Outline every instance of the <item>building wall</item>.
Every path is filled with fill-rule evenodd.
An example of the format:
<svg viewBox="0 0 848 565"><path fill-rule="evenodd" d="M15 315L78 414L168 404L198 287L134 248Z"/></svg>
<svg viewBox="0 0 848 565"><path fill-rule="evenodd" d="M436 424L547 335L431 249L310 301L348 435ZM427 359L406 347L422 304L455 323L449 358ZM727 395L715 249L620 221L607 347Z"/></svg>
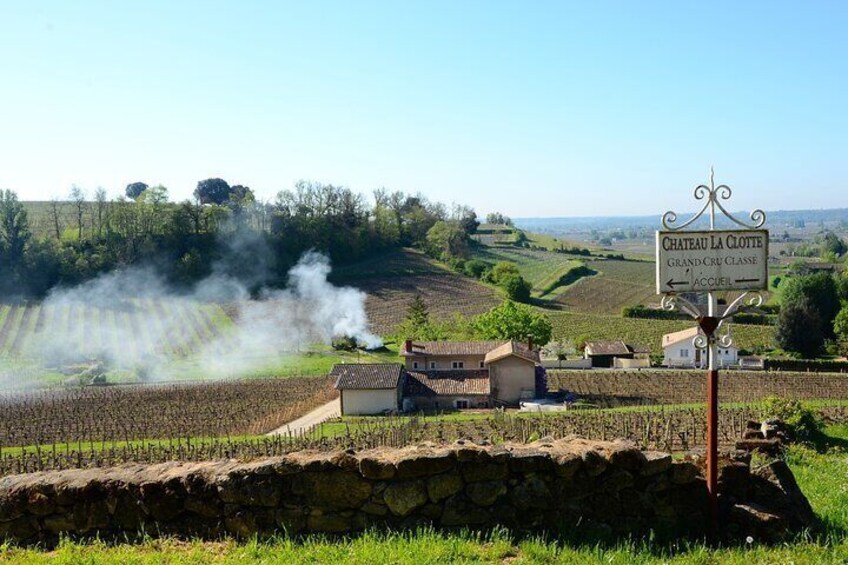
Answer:
<svg viewBox="0 0 848 565"><path fill-rule="evenodd" d="M664 348L664 365L672 367L706 367L707 363L707 354L705 349L700 350L700 355L696 355L696 349L691 342L684 341L669 345ZM723 347L718 347L718 352L717 359L719 367L734 365L738 364L738 349L734 347L727 348Z"/></svg>
<svg viewBox="0 0 848 565"><path fill-rule="evenodd" d="M529 399L535 397L535 364L531 361L510 356L489 364L489 371L493 396L500 401L516 405L522 398L522 391L529 391Z"/></svg>
<svg viewBox="0 0 848 565"><path fill-rule="evenodd" d="M441 395L434 397L429 397L411 396L406 398L412 402L415 410L452 410L456 408L455 400L464 400L468 401L468 408L492 408L491 400L489 395Z"/></svg>
<svg viewBox="0 0 848 565"><path fill-rule="evenodd" d="M378 414L386 410L398 410L398 393L396 388L391 389L365 390L358 390L350 389L341 391L342 415L363 415Z"/></svg>
<svg viewBox="0 0 848 565"><path fill-rule="evenodd" d="M405 366L407 370L431 370L430 363L436 363L435 370L449 370L453 369L452 364L455 361L464 362L464 369L480 369L485 356L481 355L432 356L417 355L414 357L405 357ZM418 362L418 368L414 367L414 362Z"/></svg>
<svg viewBox="0 0 848 565"><path fill-rule="evenodd" d="M623 358L615 358L613 363L615 368L627 369L638 368L650 368L650 359L646 358L635 358L631 359Z"/></svg>

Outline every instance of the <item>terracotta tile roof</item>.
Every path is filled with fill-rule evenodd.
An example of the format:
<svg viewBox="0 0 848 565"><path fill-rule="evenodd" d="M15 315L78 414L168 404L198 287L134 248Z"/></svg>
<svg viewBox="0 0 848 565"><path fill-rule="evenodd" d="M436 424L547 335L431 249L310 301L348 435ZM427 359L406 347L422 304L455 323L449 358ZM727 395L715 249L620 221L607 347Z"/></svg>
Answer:
<svg viewBox="0 0 848 565"><path fill-rule="evenodd" d="M389 363L385 364L336 364L329 375L337 377L335 386L337 390L354 389L389 389L397 387L403 371L403 365L396 363Z"/></svg>
<svg viewBox="0 0 848 565"><path fill-rule="evenodd" d="M455 371L416 371L408 372L404 387L404 396L417 397L430 397L442 395L490 395L489 370L457 370Z"/></svg>
<svg viewBox="0 0 848 565"><path fill-rule="evenodd" d="M650 354L651 350L650 346L642 345L628 345L634 354Z"/></svg>
<svg viewBox="0 0 848 565"><path fill-rule="evenodd" d="M478 355L485 356L486 354L504 344L504 340L498 340L496 341L414 341L412 345L412 353L406 351L405 349L401 351L401 356L414 356L418 355L437 356L466 355Z"/></svg>
<svg viewBox="0 0 848 565"><path fill-rule="evenodd" d="M540 362L540 360L538 352L530 349L526 344L515 341L510 341L503 344L487 353L484 360L487 364L504 358L510 356L514 356L536 363Z"/></svg>
<svg viewBox="0 0 848 565"><path fill-rule="evenodd" d="M688 329L676 332L665 334L662 339L662 347L666 347L673 344L686 340L692 340L701 331L697 326Z"/></svg>

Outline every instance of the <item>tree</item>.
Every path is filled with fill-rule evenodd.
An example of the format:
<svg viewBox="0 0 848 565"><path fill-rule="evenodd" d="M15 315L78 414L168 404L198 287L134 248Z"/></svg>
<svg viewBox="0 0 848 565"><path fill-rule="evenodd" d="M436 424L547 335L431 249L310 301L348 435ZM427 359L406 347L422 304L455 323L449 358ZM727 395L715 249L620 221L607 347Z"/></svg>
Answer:
<svg viewBox="0 0 848 565"><path fill-rule="evenodd" d="M492 268L490 276L491 282L500 285L503 280L511 276L517 276L520 274L517 267L514 263L506 261L500 261Z"/></svg>
<svg viewBox="0 0 848 565"><path fill-rule="evenodd" d="M102 237L104 221L104 217L106 214L106 209L107 195L105 189L98 187L95 192L96 211L97 229L98 237Z"/></svg>
<svg viewBox="0 0 848 565"><path fill-rule="evenodd" d="M63 214L64 203L56 198L52 198L49 202L49 212L51 221L54 231L56 240L60 242L62 233L62 223L64 219L64 212Z"/></svg>
<svg viewBox="0 0 848 565"><path fill-rule="evenodd" d="M70 198L74 207L74 212L77 220L78 232L78 240L82 242L83 236L84 216L86 212L88 205L86 201L86 192L76 185L73 185L70 194Z"/></svg>
<svg viewBox="0 0 848 565"><path fill-rule="evenodd" d="M776 340L779 346L787 351L798 353L805 358L815 357L821 350L824 344L825 338L824 326L821 315L810 299L805 296L795 301L783 305L779 314L776 335Z"/></svg>
<svg viewBox="0 0 848 565"><path fill-rule="evenodd" d="M834 332L838 338L844 341L848 341L848 304L846 304L838 313L834 321Z"/></svg>
<svg viewBox="0 0 848 565"><path fill-rule="evenodd" d="M134 200L139 197L139 196L150 187L146 183L140 182L134 182L126 185L125 193L127 197Z"/></svg>
<svg viewBox="0 0 848 565"><path fill-rule="evenodd" d="M501 279L500 285L504 290L508 298L515 301L526 303L530 300L532 285L520 275L516 274L511 274Z"/></svg>
<svg viewBox="0 0 848 565"><path fill-rule="evenodd" d="M550 341L552 333L552 326L547 316L534 310L529 306L506 300L500 305L476 317L473 322L473 327L481 339L509 339L523 341L531 337L534 344L541 347Z"/></svg>
<svg viewBox="0 0 848 565"><path fill-rule="evenodd" d="M513 224L512 220L508 217L498 212L495 212L487 214L486 219L486 223L490 224L512 226Z"/></svg>
<svg viewBox="0 0 848 565"><path fill-rule="evenodd" d="M27 211L19 201L16 193L10 190L2 190L0 194L0 259L3 259L2 263L14 269L19 268L23 263L25 246L32 236L29 227Z"/></svg>
<svg viewBox="0 0 848 565"><path fill-rule="evenodd" d="M783 282L782 307L800 304L804 300L809 300L811 308L817 313L822 325L821 330L825 338L833 338L833 321L841 307L838 290L835 279L828 273L823 272L810 275L792 277Z"/></svg>
<svg viewBox="0 0 848 565"><path fill-rule="evenodd" d="M463 257L467 255L467 234L456 222L439 221L427 232L426 239L428 251L435 257L442 259L447 259L453 257Z"/></svg>
<svg viewBox="0 0 848 565"><path fill-rule="evenodd" d="M406 320L413 326L423 326L429 324L429 311L427 306L420 294L416 294L412 301L411 301L407 310Z"/></svg>
<svg viewBox="0 0 848 565"><path fill-rule="evenodd" d="M194 192L194 196L199 200L201 204L216 204L221 205L228 201L231 193L231 188L227 182L219 178L210 178L198 182L197 186Z"/></svg>
<svg viewBox="0 0 848 565"><path fill-rule="evenodd" d="M831 253L838 257L844 254L848 251L848 247L844 241L832 232L827 232L823 238L822 247L824 253Z"/></svg>

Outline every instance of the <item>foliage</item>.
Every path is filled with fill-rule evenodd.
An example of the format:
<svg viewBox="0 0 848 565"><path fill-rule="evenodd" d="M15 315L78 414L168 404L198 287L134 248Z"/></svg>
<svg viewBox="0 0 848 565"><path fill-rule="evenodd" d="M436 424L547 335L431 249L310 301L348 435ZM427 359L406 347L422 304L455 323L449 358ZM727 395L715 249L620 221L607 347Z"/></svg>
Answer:
<svg viewBox="0 0 848 565"><path fill-rule="evenodd" d="M231 189L229 184L225 180L218 178L210 178L198 182L194 194L195 198L202 204L214 204L221 205L228 201Z"/></svg>
<svg viewBox="0 0 848 565"><path fill-rule="evenodd" d="M464 272L465 274L474 278L479 279L483 277L484 273L492 267L491 263L478 259L471 259L473 260L466 261L464 265Z"/></svg>
<svg viewBox="0 0 848 565"><path fill-rule="evenodd" d="M427 250L434 257L442 259L447 259L457 257L465 257L468 253L468 237L461 225L455 222L443 221L437 221L428 231L426 237Z"/></svg>
<svg viewBox="0 0 848 565"><path fill-rule="evenodd" d="M806 358L815 357L821 350L825 342L824 325L821 316L809 298L803 297L794 301L784 304L778 317L776 336L776 342L784 350L797 353Z"/></svg>
<svg viewBox="0 0 848 565"><path fill-rule="evenodd" d="M473 320L472 324L478 335L483 339L510 339L523 341L531 336L535 345L542 347L550 341L552 333L552 326L547 316L528 306L520 304L510 300L506 300L500 305L480 315Z"/></svg>
<svg viewBox="0 0 848 565"><path fill-rule="evenodd" d="M848 245L834 233L829 231L825 235L822 242L822 248L823 252L830 253L837 257L841 256L848 251Z"/></svg>
<svg viewBox="0 0 848 565"><path fill-rule="evenodd" d="M31 238L27 211L18 200L16 194L9 190L0 190L0 264L3 270L3 275L0 279L0 291L9 292L19 289L27 274L24 252L27 245Z"/></svg>
<svg viewBox="0 0 848 565"><path fill-rule="evenodd" d="M513 226L513 222L509 217L502 214L498 212L495 212L487 214L486 219L486 223L490 224L499 225Z"/></svg>
<svg viewBox="0 0 848 565"><path fill-rule="evenodd" d="M524 279L521 275L514 274L503 277L500 282L500 286L504 289L508 298L515 301L525 303L530 301L531 287L529 282Z"/></svg>
<svg viewBox="0 0 848 565"><path fill-rule="evenodd" d="M489 282L500 285L502 280L509 276L516 276L520 275L518 268L515 263L507 261L500 261L490 270Z"/></svg>
<svg viewBox="0 0 848 565"><path fill-rule="evenodd" d="M671 320L677 320L682 318L679 312L664 310L656 308L650 308L643 305L626 306L622 310L622 316L628 318L660 319Z"/></svg>
<svg viewBox="0 0 848 565"><path fill-rule="evenodd" d="M822 425L819 419L812 410L804 406L797 399L793 399L770 396L765 399L762 414L762 419L778 418L788 426L790 435L789 439L793 441L806 442L814 441L821 434Z"/></svg>
<svg viewBox="0 0 848 565"><path fill-rule="evenodd" d="M125 191L126 197L133 200L139 197L144 191L148 189L148 184L141 182L134 182L127 185Z"/></svg>
<svg viewBox="0 0 848 565"><path fill-rule="evenodd" d="M844 304L834 320L834 332L841 340L848 340L848 304Z"/></svg>
<svg viewBox="0 0 848 565"><path fill-rule="evenodd" d="M542 289L542 295L547 294L560 287L569 286L583 277L592 276L597 274L597 271L581 264L570 269L559 277L558 279L550 283Z"/></svg>
<svg viewBox="0 0 848 565"><path fill-rule="evenodd" d="M357 340L353 337L343 336L333 338L331 345L333 349L340 351L355 351L358 347Z"/></svg>
<svg viewBox="0 0 848 565"><path fill-rule="evenodd" d="M422 326L429 323L429 310L420 294L416 294L409 306L407 312L406 321L414 326Z"/></svg>

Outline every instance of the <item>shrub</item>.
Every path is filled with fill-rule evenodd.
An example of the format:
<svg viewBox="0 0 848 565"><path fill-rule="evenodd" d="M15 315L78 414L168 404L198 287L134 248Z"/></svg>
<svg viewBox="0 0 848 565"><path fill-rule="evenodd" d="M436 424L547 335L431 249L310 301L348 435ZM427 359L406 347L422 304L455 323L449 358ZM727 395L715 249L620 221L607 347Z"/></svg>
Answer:
<svg viewBox="0 0 848 565"><path fill-rule="evenodd" d="M813 411L805 407L796 399L791 399L771 396L764 399L764 407L762 415L764 419L777 418L786 424L790 441L811 442L821 433L821 423Z"/></svg>
<svg viewBox="0 0 848 565"><path fill-rule="evenodd" d="M529 302L532 285L521 276L516 274L511 274L504 277L500 280L500 285L505 291L508 298L515 301L524 303Z"/></svg>
<svg viewBox="0 0 848 565"><path fill-rule="evenodd" d="M478 259L474 259L465 262L464 271L466 275L479 279L483 276L483 275L491 266L491 264L485 261Z"/></svg>

